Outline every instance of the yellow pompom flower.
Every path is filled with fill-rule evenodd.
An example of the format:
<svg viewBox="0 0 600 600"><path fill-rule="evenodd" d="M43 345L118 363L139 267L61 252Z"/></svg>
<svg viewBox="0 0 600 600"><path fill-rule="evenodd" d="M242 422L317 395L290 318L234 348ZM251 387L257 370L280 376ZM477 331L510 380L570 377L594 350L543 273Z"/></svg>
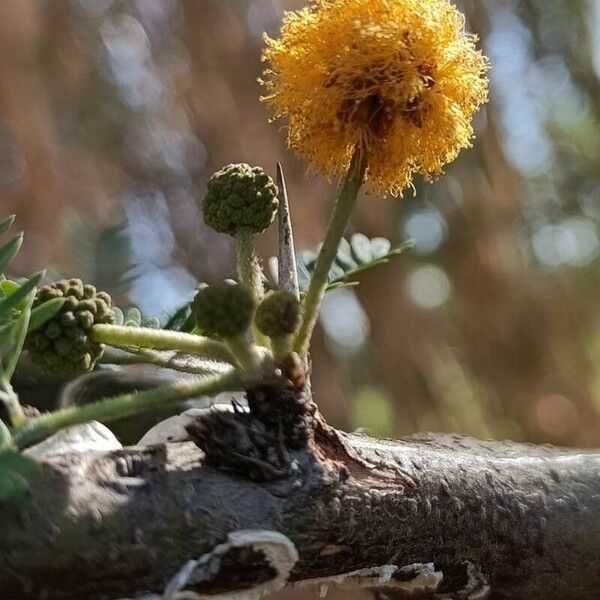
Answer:
<svg viewBox="0 0 600 600"><path fill-rule="evenodd" d="M288 144L314 167L330 177L347 173L355 147L363 148L367 160L366 179L370 188L377 193L399 195L410 184L415 173L429 180L441 175L444 165L455 159L461 149L469 147L473 136L472 116L487 98L487 60L476 48L477 37L464 32L464 18L448 0L316 0L306 9L286 13L279 39L266 38L263 60L270 64L261 81L268 92L264 99L275 111L274 118L289 117Z"/></svg>

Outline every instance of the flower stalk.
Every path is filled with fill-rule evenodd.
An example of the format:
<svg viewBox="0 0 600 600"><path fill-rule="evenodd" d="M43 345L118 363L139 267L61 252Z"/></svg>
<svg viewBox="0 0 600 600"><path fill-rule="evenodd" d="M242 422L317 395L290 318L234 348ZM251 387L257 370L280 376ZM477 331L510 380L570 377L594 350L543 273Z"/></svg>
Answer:
<svg viewBox="0 0 600 600"><path fill-rule="evenodd" d="M132 347L149 348L157 350L169 350L189 353L220 361L233 363L233 358L230 352L223 343L202 336L173 331L136 327L109 325L95 325L90 332L94 341L120 347Z"/></svg>
<svg viewBox="0 0 600 600"><path fill-rule="evenodd" d="M307 356L311 336L317 321L321 303L325 293L328 281L328 275L336 255L342 237L348 222L364 179L367 166L367 154L361 146L357 146L354 151L348 171L339 186L336 202L323 244L318 255L314 270L303 302L302 313L302 319L294 340L294 350L303 357Z"/></svg>
<svg viewBox="0 0 600 600"><path fill-rule="evenodd" d="M262 274L261 268L255 251L254 234L249 228L238 228L235 235L237 242L237 265L239 280L243 284L250 290L254 298L256 304L259 304L263 297Z"/></svg>
<svg viewBox="0 0 600 600"><path fill-rule="evenodd" d="M26 420L19 400L11 385L7 380L0 380L0 401L4 406L9 417L9 421L12 426L20 426L24 424Z"/></svg>
<svg viewBox="0 0 600 600"><path fill-rule="evenodd" d="M245 227L241 227L236 230L235 237L237 241L237 268L240 283L244 284L250 291L254 299L256 306L262 301L264 294L262 279L262 270L256 253L254 240L255 236L254 232L249 228ZM259 344L268 347L269 343L268 339L258 330L253 325L252 330L254 335Z"/></svg>
<svg viewBox="0 0 600 600"><path fill-rule="evenodd" d="M257 348L255 344L248 343L244 335L238 335L225 338L223 339L225 344L235 358L237 365L244 371L251 371L255 369L259 366L260 360L258 353L256 352Z"/></svg>
<svg viewBox="0 0 600 600"><path fill-rule="evenodd" d="M191 380L187 379L174 383L173 385L139 393L129 393L81 406L67 408L43 415L31 420L27 424L13 432L13 442L20 450L39 442L63 428L95 420L103 422L141 414L177 401L181 401L201 395L215 395L222 392L239 390L243 384L240 375L236 370L232 370L227 374Z"/></svg>
<svg viewBox="0 0 600 600"><path fill-rule="evenodd" d="M98 362L103 364L124 365L138 365L145 364L197 375L213 375L222 373L230 368L230 364L175 351L158 351L146 348L138 348L130 347L126 349L113 347L108 347Z"/></svg>

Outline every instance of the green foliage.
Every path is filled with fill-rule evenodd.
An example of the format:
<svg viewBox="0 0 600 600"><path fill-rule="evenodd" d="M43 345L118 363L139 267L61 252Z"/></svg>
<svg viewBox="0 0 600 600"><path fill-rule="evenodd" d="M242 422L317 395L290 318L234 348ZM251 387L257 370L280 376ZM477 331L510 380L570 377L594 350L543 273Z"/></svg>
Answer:
<svg viewBox="0 0 600 600"><path fill-rule="evenodd" d="M8 266L20 249L23 241L23 235L21 232L11 241L0 248L0 275L4 274ZM6 224L5 220L0 226Z"/></svg>
<svg viewBox="0 0 600 600"><path fill-rule="evenodd" d="M21 285L17 284L13 287L13 291L11 291L0 300L0 320L8 320L12 317L15 317L25 309L28 303L27 299L31 292L37 288L45 273L40 272L28 279ZM9 282L14 285L17 282Z"/></svg>
<svg viewBox="0 0 600 600"><path fill-rule="evenodd" d="M10 241L0 247L0 386L5 393L10 395L9 383L17 364L23 345L26 334L31 325L32 307L35 296L35 290L44 276L44 272L38 273L26 280L19 282L6 279L6 270L20 249L23 237L21 232ZM56 306L45 307L41 305L36 313L34 325L38 327L47 319L51 317L52 313ZM0 221L0 235L7 233L14 221L14 215Z"/></svg>
<svg viewBox="0 0 600 600"><path fill-rule="evenodd" d="M113 308L113 312L115 317L115 324L120 326L143 327L154 329L160 329L160 322L158 318L144 315L137 306L131 306L123 309L116 307Z"/></svg>
<svg viewBox="0 0 600 600"><path fill-rule="evenodd" d="M111 227L98 228L96 224L90 223L75 213L69 213L66 225L66 230L70 244L78 250L74 257L77 261L77 273L84 280L96 282L97 286L112 295L125 294L136 280L138 271L137 265L133 259L130 239L126 223L121 223Z"/></svg>
<svg viewBox="0 0 600 600"><path fill-rule="evenodd" d="M31 311L31 316L29 322L28 333L38 330L40 328L60 311L64 303L64 298L55 298L44 303L38 306Z"/></svg>
<svg viewBox="0 0 600 600"><path fill-rule="evenodd" d="M412 246L412 242L406 242L394 247L388 239L381 237L369 238L363 234L357 233L352 236L349 241L343 238L340 243L335 261L330 270L327 291L359 284L355 279L359 274L388 263L392 258L401 254ZM191 303L187 303L176 310L165 324L164 329L186 332L192 332L196 326ZM301 293L307 289L317 256L318 251L303 251L298 258L298 279ZM271 274L273 278L277 277L276 259L272 258L270 262L272 267ZM270 289L277 288L271 281L264 279L265 288Z"/></svg>
<svg viewBox="0 0 600 600"><path fill-rule="evenodd" d="M361 273L388 263L390 259L401 254L412 246L409 241L393 248L390 241L381 237L369 238L363 234L356 233L348 240L342 238L338 248L336 258L329 272L327 291L357 284L355 278ZM298 265L298 276L300 289L304 291L308 286L316 262L317 252L305 251L300 254Z"/></svg>
<svg viewBox="0 0 600 600"><path fill-rule="evenodd" d="M192 332L196 326L195 317L192 310L192 303L187 303L176 310L173 314L167 321L164 329L185 332Z"/></svg>

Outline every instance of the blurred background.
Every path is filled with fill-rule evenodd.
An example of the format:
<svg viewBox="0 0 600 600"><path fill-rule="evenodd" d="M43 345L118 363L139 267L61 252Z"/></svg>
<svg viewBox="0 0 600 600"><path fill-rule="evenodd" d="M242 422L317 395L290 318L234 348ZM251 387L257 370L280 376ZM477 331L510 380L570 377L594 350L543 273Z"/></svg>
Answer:
<svg viewBox="0 0 600 600"><path fill-rule="evenodd" d="M359 287L337 291L328 297L313 348L314 386L321 409L335 426L391 437L423 430L461 432L477 436L583 446L600 445L600 3L596 0L465 0L459 4L491 60L491 102L476 118L477 140L435 185L417 183L417 195L398 200L364 197L354 217L351 230L400 242L412 237L415 247L386 266L362 276ZM283 11L304 5L301 0L4 0L0 7L0 217L14 212L27 237L14 276L48 267L55 273L80 276L114 294L120 305L134 304L163 320L192 297L197 281L215 281L233 274L233 241L204 227L199 206L208 176L226 163L243 161L262 166L273 175L277 159L286 169L298 250L313 248L321 238L333 197L332 182L304 175L306 165L286 149L281 126L268 124L268 110L258 102L262 32L277 33ZM272 230L259 241L265 262L276 250Z"/></svg>

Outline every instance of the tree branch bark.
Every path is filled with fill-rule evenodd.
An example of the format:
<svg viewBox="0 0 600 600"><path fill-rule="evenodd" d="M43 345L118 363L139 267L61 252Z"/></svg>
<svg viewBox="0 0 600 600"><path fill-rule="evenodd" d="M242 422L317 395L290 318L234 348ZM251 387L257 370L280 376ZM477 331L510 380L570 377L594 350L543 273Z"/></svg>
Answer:
<svg viewBox="0 0 600 600"><path fill-rule="evenodd" d="M583 599L598 598L600 584L600 453L495 442L481 442L458 436L421 436L395 443L320 428L311 447L291 453L296 467L290 477L259 484L202 464L203 453L191 442L110 452L65 455L49 459L33 485L31 506L16 515L3 514L0 544L0 587L2 599L111 599L133 595L144 590L158 593L189 559L196 559L227 539L229 533L246 528L281 532L292 541L300 557L290 577L292 582L385 565L403 566L431 562L444 578L436 590L418 597L463 598L468 566L477 570L490 587L490 598L522 600ZM235 589L265 580L265 569L250 569L241 557L237 569L226 569L193 589L202 593ZM379 597L405 597L382 592Z"/></svg>

